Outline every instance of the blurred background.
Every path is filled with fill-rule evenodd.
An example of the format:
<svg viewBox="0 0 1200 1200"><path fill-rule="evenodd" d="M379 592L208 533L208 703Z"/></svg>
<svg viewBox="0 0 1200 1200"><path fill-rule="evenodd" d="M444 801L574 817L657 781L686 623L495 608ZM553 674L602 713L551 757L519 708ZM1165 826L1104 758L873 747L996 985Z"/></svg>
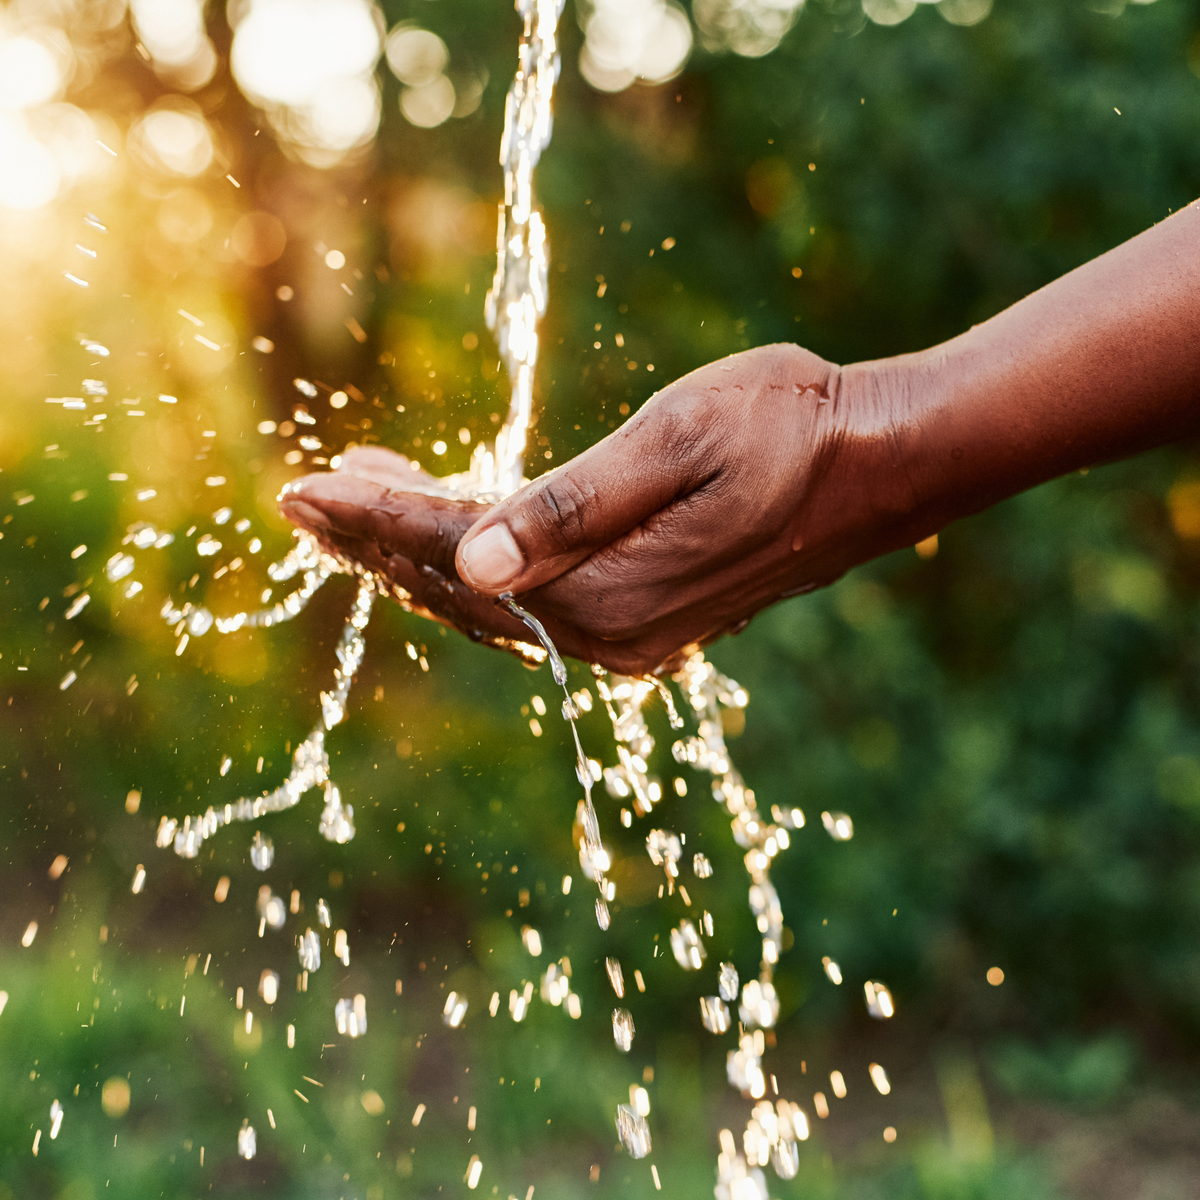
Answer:
<svg viewBox="0 0 1200 1200"><path fill-rule="evenodd" d="M158 824L276 786L319 713L354 585L335 578L292 625L180 642L158 614L168 596L228 613L257 604L291 538L273 503L282 484L357 441L389 445L446 474L503 418L508 390L481 313L494 265L499 135L521 22L505 2L440 0L11 0L0 9L0 1032L0 1198L196 1197L653 1196L710 1196L720 1129L742 1130L751 1106L725 1084L726 1038L702 1030L697 1003L719 958L752 976L759 953L739 851L702 778L673 764L662 706L652 709L665 797L652 818L623 829L617 800L597 799L619 891L611 931L600 934L571 839L577 789L551 680L386 605L375 615L348 721L329 736L334 778L355 811L356 839L336 846L318 835L319 795L260 823L276 858L263 874L250 863L251 827L224 829L190 862L154 845ZM710 655L752 698L729 746L760 804L802 807L809 821L774 867L787 925L771 1073L813 1124L794 1182L767 1175L771 1197L1185 1197L1200 1193L1200 465L1186 446L1056 481L766 614ZM666 381L719 355L789 339L840 362L916 349L954 334L1188 203L1200 192L1200 5L1193 0L693 0L571 0L565 11L554 139L537 173L552 253L531 474L567 459L620 423ZM650 823L684 833L715 870L687 887L716 923L705 973L685 975L662 947L684 910L643 850ZM636 1163L615 1146L613 1113L643 1086L655 1149ZM637 1034L627 1057L613 1049L604 956L622 959ZM588 753L612 763L612 734L599 708L580 723ZM294 939L310 925L322 935L323 967L301 978ZM862 980L887 981L897 1015L870 1020ZM541 998L546 968L567 959L572 1003ZM362 997L364 1036L337 1033L335 1003ZM832 841L820 812L849 813L854 838ZM441 1020L450 991L470 1004L459 1028ZM871 1086L871 1062L887 1068L890 1095ZM531 984L523 1021L508 1007ZM258 1153L238 1155L248 1122Z"/></svg>

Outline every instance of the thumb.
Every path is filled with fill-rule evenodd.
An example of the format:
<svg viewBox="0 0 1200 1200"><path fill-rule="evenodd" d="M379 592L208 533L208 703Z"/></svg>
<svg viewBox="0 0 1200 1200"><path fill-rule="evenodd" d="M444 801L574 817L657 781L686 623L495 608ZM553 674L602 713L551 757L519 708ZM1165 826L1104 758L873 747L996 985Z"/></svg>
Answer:
<svg viewBox="0 0 1200 1200"><path fill-rule="evenodd" d="M671 402L665 393L653 399L626 425L580 455L496 505L469 530L458 546L456 561L459 577L477 592L490 595L528 591L558 577L600 549L636 528L646 519L705 481L698 473L697 439L687 406Z"/></svg>

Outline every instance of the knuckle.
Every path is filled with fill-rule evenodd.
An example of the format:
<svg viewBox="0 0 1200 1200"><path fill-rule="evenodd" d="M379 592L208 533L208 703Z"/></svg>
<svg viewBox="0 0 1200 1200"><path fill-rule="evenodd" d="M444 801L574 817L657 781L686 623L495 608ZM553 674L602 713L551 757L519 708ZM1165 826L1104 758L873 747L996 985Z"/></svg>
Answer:
<svg viewBox="0 0 1200 1200"><path fill-rule="evenodd" d="M663 408L655 422L645 449L657 462L658 467L674 474L685 473L697 462L704 460L714 424L710 417L713 405L705 393L699 392L685 397L681 396Z"/></svg>
<svg viewBox="0 0 1200 1200"><path fill-rule="evenodd" d="M420 560L446 572L454 572L454 561L458 543L463 532L459 523L439 517L426 531L419 554Z"/></svg>
<svg viewBox="0 0 1200 1200"><path fill-rule="evenodd" d="M599 501L596 489L583 480L579 480L565 472L561 476L547 481L531 499L532 507L530 518L537 530L552 542L558 550L565 551L577 545L585 539L591 516Z"/></svg>

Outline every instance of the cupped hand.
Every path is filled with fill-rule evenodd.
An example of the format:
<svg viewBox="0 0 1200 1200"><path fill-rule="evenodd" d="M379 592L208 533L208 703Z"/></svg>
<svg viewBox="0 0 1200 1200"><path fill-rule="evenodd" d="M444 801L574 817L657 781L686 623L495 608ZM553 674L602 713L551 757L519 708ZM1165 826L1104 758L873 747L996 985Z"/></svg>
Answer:
<svg viewBox="0 0 1200 1200"><path fill-rule="evenodd" d="M380 573L412 595L415 605L475 636L530 640L527 630L493 601L508 591L542 621L562 652L625 673L642 673L675 663L689 648L742 628L763 606L832 582L852 566L913 540L911 491L899 442L907 380L887 363L843 369L793 345L777 345L751 350L705 366L664 388L623 426L595 446L491 508L413 491L438 485L400 455L374 447L349 451L336 472L298 480L280 502L284 515L340 553Z"/></svg>

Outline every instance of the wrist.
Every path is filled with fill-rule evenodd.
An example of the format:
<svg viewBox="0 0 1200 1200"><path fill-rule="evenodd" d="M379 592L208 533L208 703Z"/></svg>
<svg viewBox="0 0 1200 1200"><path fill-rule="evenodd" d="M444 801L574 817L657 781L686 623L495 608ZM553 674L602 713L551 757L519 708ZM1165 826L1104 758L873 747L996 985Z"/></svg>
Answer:
<svg viewBox="0 0 1200 1200"><path fill-rule="evenodd" d="M850 364L840 369L836 414L826 445L832 451L841 483L836 496L853 528L869 532L870 557L916 543L957 517L958 467L962 456L939 444L940 414L949 404L950 382L935 360L923 353Z"/></svg>
<svg viewBox="0 0 1200 1200"><path fill-rule="evenodd" d="M1031 418L1023 387L1016 396L1003 384L1003 367L989 347L978 342L972 332L926 350L846 368L847 375L861 391L865 381L879 395L876 438L889 446L895 482L892 491L892 548L914 544L956 520L974 514L1068 468L1045 462L1035 451L1036 423Z"/></svg>
<svg viewBox="0 0 1200 1200"><path fill-rule="evenodd" d="M903 544L914 544L963 516L982 509L1001 498L1003 488L997 488L995 446L988 452L984 427L969 410L974 362L970 354L956 353L949 343L868 365L888 381L891 427L896 457L907 485L907 506L903 514Z"/></svg>

